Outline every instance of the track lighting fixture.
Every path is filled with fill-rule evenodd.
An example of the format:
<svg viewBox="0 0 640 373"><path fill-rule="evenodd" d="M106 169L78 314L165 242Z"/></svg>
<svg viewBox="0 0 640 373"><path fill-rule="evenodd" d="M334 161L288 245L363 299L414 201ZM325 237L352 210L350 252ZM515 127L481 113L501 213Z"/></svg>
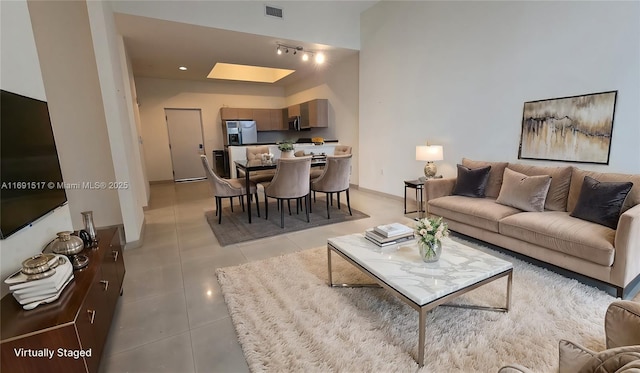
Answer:
<svg viewBox="0 0 640 373"><path fill-rule="evenodd" d="M306 50L301 46L293 46L280 43L276 43L277 47L276 53L281 56L283 49L285 54L289 53L289 48L293 51L292 55L297 55L298 52L301 52L303 61L308 61L311 55L313 56L316 63L321 65L325 60L325 55L321 52L317 52Z"/></svg>

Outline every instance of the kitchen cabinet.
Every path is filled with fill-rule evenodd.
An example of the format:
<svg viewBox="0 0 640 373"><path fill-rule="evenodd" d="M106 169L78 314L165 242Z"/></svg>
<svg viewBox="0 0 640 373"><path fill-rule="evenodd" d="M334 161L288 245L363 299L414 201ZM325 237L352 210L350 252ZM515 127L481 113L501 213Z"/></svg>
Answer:
<svg viewBox="0 0 640 373"><path fill-rule="evenodd" d="M254 119L253 116L253 109L249 108L236 108L224 107L220 109L221 120L250 120Z"/></svg>
<svg viewBox="0 0 640 373"><path fill-rule="evenodd" d="M279 131L288 129L288 122L283 117L283 113L287 109L268 109L234 108L224 107L220 109L220 115L223 122L227 120L248 119L256 121L256 126L258 131Z"/></svg>
<svg viewBox="0 0 640 373"><path fill-rule="evenodd" d="M300 104L296 104L296 105L289 106L287 112L288 110L288 117L301 116L301 109Z"/></svg>
<svg viewBox="0 0 640 373"><path fill-rule="evenodd" d="M288 130L288 121L286 115L284 115L286 111L285 109L275 109L271 110L271 116L272 130Z"/></svg>
<svg viewBox="0 0 640 373"><path fill-rule="evenodd" d="M261 132L268 131L283 131L289 129L288 120L290 117L299 116L304 127L317 128L328 127L328 99L316 99L302 103L293 105L286 108L280 109L236 108L224 107L220 109L221 121L230 120L247 119L256 120L257 130Z"/></svg>
<svg viewBox="0 0 640 373"><path fill-rule="evenodd" d="M328 127L328 99L316 99L308 102L309 127L313 128L324 127Z"/></svg>
<svg viewBox="0 0 640 373"><path fill-rule="evenodd" d="M74 271L74 278L63 291L59 299L49 304L41 305L30 311L24 311L10 293L0 301L1 333L1 356L0 363L2 372L97 372L116 306L121 294L123 280L125 273L120 234L121 227L98 230L99 246L93 249L87 248L81 252L89 258L89 265L83 269ZM48 351L54 354L52 358L22 357L15 355L21 348L25 350ZM60 356L66 351L79 356L66 355ZM85 351L90 351L90 356L82 356Z"/></svg>
<svg viewBox="0 0 640 373"><path fill-rule="evenodd" d="M271 116L271 109L252 109L252 119L256 122L256 126L258 131L269 131L273 130L273 126Z"/></svg>

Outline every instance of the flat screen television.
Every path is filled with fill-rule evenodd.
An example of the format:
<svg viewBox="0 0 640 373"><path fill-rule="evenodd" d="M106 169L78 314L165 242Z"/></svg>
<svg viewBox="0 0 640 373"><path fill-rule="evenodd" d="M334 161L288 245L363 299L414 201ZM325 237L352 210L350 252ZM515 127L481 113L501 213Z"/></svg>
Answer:
<svg viewBox="0 0 640 373"><path fill-rule="evenodd" d="M61 171L47 104L47 102L0 90L0 239L4 239L65 203L67 199L63 184Z"/></svg>

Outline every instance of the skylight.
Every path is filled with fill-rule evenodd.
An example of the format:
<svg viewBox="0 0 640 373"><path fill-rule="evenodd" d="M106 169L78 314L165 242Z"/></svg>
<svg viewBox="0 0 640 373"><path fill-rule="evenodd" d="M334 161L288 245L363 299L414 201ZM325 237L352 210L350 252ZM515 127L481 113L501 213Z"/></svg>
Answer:
<svg viewBox="0 0 640 373"><path fill-rule="evenodd" d="M256 82L273 83L295 72L295 70L270 68L257 66L222 63L216 63L216 64L206 78Z"/></svg>

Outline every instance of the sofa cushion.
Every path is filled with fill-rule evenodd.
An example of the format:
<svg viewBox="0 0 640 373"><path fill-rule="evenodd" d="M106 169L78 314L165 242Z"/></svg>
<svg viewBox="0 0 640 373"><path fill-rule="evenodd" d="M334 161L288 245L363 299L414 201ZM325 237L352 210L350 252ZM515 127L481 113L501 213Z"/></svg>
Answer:
<svg viewBox="0 0 640 373"><path fill-rule="evenodd" d="M500 219L513 214L522 213L518 209L496 203L494 199L488 198L473 198L461 196L445 196L428 201L429 206L428 211L432 214L473 226L495 232L499 232L498 222Z"/></svg>
<svg viewBox="0 0 640 373"><path fill-rule="evenodd" d="M570 341L566 340L559 340L559 364L558 373L578 373L582 367L588 364L597 353L594 352Z"/></svg>
<svg viewBox="0 0 640 373"><path fill-rule="evenodd" d="M585 175L591 177L599 181L612 182L633 182L633 186L626 199L620 212L623 213L630 208L640 203L640 174L636 174L632 175L628 174L610 173L601 173L574 168L572 173L571 184L569 191L568 200L567 211L573 211L577 203Z"/></svg>
<svg viewBox="0 0 640 373"><path fill-rule="evenodd" d="M457 178L453 193L455 195L480 198L484 198L490 170L492 166L488 166L480 168L472 169L459 164L457 166Z"/></svg>
<svg viewBox="0 0 640 373"><path fill-rule="evenodd" d="M506 217L499 222L499 233L527 242L589 261L604 266L611 266L613 262L615 253L614 246L615 230L604 226L569 216L568 212L552 211L542 212L525 212Z"/></svg>
<svg viewBox="0 0 640 373"><path fill-rule="evenodd" d="M487 197L496 198L499 194L502 182L504 170L508 164L507 162L499 162L477 161L471 160L463 157L462 161L462 165L472 169L485 167L487 166L491 166L491 170L489 175L489 179L485 190L485 194Z"/></svg>
<svg viewBox="0 0 640 373"><path fill-rule="evenodd" d="M585 176L577 203L575 208L571 214L571 216L606 226L613 229L617 228L621 208L633 184L632 182L600 182L588 176Z"/></svg>
<svg viewBox="0 0 640 373"><path fill-rule="evenodd" d="M545 200L545 209L556 211L567 211L567 199L571 182L573 166L557 167L544 167L521 164L509 163L507 168L523 174L531 176L540 175L547 175L551 176L551 184Z"/></svg>
<svg viewBox="0 0 640 373"><path fill-rule="evenodd" d="M530 176L505 168L501 190L496 202L505 205L517 208L526 211L543 211L547 194L551 181L551 177L547 175Z"/></svg>

